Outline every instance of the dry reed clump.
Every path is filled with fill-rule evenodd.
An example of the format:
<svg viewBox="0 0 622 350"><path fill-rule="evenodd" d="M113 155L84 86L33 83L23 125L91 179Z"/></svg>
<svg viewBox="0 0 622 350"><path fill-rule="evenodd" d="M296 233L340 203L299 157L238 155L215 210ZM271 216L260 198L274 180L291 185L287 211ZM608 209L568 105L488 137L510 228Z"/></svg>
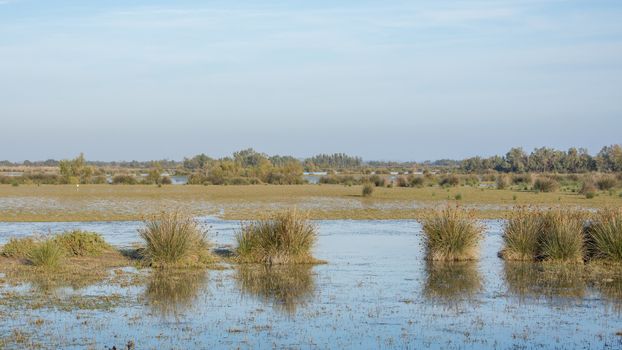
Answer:
<svg viewBox="0 0 622 350"><path fill-rule="evenodd" d="M442 209L428 211L420 220L423 229L426 258L430 260L448 261L473 260L478 257L478 248L484 228L475 218L472 211L466 210L457 206L448 206Z"/></svg>
<svg viewBox="0 0 622 350"><path fill-rule="evenodd" d="M51 238L61 247L67 256L96 256L106 251L112 250L112 248L103 238L100 234L96 233L77 230L62 233Z"/></svg>
<svg viewBox="0 0 622 350"><path fill-rule="evenodd" d="M369 197L373 194L374 188L374 184L372 183L366 183L363 185L362 192L362 196L365 197Z"/></svg>
<svg viewBox="0 0 622 350"><path fill-rule="evenodd" d="M622 208L613 209L609 208L607 209L602 209L595 214L591 223L587 231L588 233L589 250L594 258L618 262L622 262Z"/></svg>
<svg viewBox="0 0 622 350"><path fill-rule="evenodd" d="M236 253L239 261L246 263L282 264L297 263L315 263L320 262L311 256L311 251L317 240L317 226L310 221L307 214L302 214L295 210L288 211L278 212L265 219L261 219L243 224L236 237L237 243Z"/></svg>
<svg viewBox="0 0 622 350"><path fill-rule="evenodd" d="M145 244L141 254L143 260L146 265L153 267L202 267L214 261L213 257L210 253L210 244L207 239L207 232L202 229L197 221L191 216L176 211L172 212L163 212L149 216L144 221L145 227L138 231Z"/></svg>
<svg viewBox="0 0 622 350"><path fill-rule="evenodd" d="M517 207L509 216L505 225L502 237L503 237L504 248L500 253L501 257L507 260L518 260L522 261L529 260L536 260L539 256L539 238L541 234L543 221L541 212L535 209L524 207Z"/></svg>
<svg viewBox="0 0 622 350"><path fill-rule="evenodd" d="M30 253L37 245L37 241L32 237L27 237L23 238L11 238L3 247L2 251L2 255L9 258L22 259L27 258Z"/></svg>
<svg viewBox="0 0 622 350"><path fill-rule="evenodd" d="M559 187L559 184L557 180L551 178L545 177L540 177L535 180L533 187L535 191L540 192L552 192L556 191Z"/></svg>

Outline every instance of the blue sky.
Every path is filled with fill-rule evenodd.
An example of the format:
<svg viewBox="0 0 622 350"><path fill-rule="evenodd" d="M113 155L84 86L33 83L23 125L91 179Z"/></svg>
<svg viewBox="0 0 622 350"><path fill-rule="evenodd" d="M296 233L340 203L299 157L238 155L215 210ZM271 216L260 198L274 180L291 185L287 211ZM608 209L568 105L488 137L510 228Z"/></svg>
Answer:
<svg viewBox="0 0 622 350"><path fill-rule="evenodd" d="M413 1L66 1L0 0L0 160L67 158L84 151L88 159L117 160L166 158L177 159L203 152L218 157L248 146L270 154L289 154L302 157L324 152L345 152L371 159L396 160L419 160L499 154L514 146L567 148L571 146L587 147L594 154L604 145L622 142L622 1L581 0Z"/></svg>

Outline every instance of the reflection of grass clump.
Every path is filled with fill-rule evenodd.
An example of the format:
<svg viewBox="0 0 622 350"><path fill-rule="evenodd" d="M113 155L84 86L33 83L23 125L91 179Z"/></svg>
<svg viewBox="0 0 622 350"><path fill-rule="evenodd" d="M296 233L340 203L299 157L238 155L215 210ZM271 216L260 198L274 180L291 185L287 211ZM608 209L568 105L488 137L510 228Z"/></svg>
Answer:
<svg viewBox="0 0 622 350"><path fill-rule="evenodd" d="M428 261L426 265L426 269L427 277L424 288L424 295L429 298L451 303L455 303L473 296L481 290L482 286L482 281L477 269L477 265L474 261L458 262L450 262Z"/></svg>
<svg viewBox="0 0 622 350"><path fill-rule="evenodd" d="M237 243L236 253L240 262L253 263L279 264L298 263L314 263L318 262L310 253L317 240L317 227L304 215L294 210L289 211L279 212L266 219L262 219L248 223L243 224L236 237Z"/></svg>
<svg viewBox="0 0 622 350"><path fill-rule="evenodd" d="M423 226L424 240L427 259L432 260L442 260L446 261L467 260L476 259L478 255L477 250L480 240L482 236L483 228L476 220L471 212L459 207L448 206L443 209L430 211L420 220Z"/></svg>
<svg viewBox="0 0 622 350"><path fill-rule="evenodd" d="M542 220L542 214L538 211L523 207L519 207L512 212L505 225L503 235L504 247L501 253L502 257L507 260L533 260L537 258L539 254L539 237L541 232Z"/></svg>
<svg viewBox="0 0 622 350"><path fill-rule="evenodd" d="M37 244L36 244L34 248L30 250L27 257L30 263L35 266L39 267L50 268L54 268L59 266L63 257L63 252L60 246L53 240L47 240Z"/></svg>
<svg viewBox="0 0 622 350"><path fill-rule="evenodd" d="M510 293L514 294L522 298L527 297L532 297L536 298L541 297L553 298L560 297L580 298L584 296L586 288L586 284L583 267L570 266L552 263L541 264L530 262L508 261L504 263L504 278Z"/></svg>
<svg viewBox="0 0 622 350"><path fill-rule="evenodd" d="M283 265L270 267L263 265L244 264L239 266L236 276L236 280L242 291L259 298L264 301L269 301L274 303L277 307L290 314L294 313L298 305L303 304L313 296L315 286L315 282L311 265Z"/></svg>
<svg viewBox="0 0 622 350"><path fill-rule="evenodd" d="M145 247L142 253L143 258L146 264L153 267L191 267L204 266L213 261L209 251L209 243L206 237L206 233L191 216L182 214L179 212L162 212L162 213L150 216L145 221L145 227L139 230L139 234L145 243Z"/></svg>
<svg viewBox="0 0 622 350"><path fill-rule="evenodd" d="M605 209L601 210L596 214L592 223L589 227L588 234L590 245L590 250L595 258L599 258L618 262L622 262L622 209Z"/></svg>
<svg viewBox="0 0 622 350"><path fill-rule="evenodd" d="M198 295L201 287L205 285L207 278L207 273L204 271L190 270L182 271L154 270L151 275L145 291L149 304L155 311L164 316L175 315L188 309L192 306Z"/></svg>

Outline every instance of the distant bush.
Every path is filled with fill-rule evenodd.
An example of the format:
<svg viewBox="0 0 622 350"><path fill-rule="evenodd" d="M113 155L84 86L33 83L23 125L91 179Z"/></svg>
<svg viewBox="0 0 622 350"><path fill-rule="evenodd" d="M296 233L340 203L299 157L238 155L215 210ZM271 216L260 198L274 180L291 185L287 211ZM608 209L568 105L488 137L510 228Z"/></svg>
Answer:
<svg viewBox="0 0 622 350"><path fill-rule="evenodd" d="M605 176L598 179L597 183L596 183L599 189L604 191L609 190L617 186L617 181L615 177L611 176Z"/></svg>
<svg viewBox="0 0 622 350"><path fill-rule="evenodd" d="M363 185L362 192L362 196L365 197L370 197L373 193L374 189L374 185L371 183L366 183Z"/></svg>
<svg viewBox="0 0 622 350"><path fill-rule="evenodd" d="M123 184L132 185L137 184L137 181L135 177L131 175L115 175L112 180L113 185L114 184Z"/></svg>
<svg viewBox="0 0 622 350"><path fill-rule="evenodd" d="M163 176L160 180L160 184L165 185L171 185L172 183L172 182L171 178L167 176Z"/></svg>
<svg viewBox="0 0 622 350"><path fill-rule="evenodd" d="M459 207L446 206L446 208L427 212L420 221L422 225L427 259L432 260L454 261L461 260L472 260L477 258L478 254L477 249L482 236L483 226L479 224L471 212Z"/></svg>
<svg viewBox="0 0 622 350"><path fill-rule="evenodd" d="M27 257L30 263L35 266L39 267L50 268L54 268L59 266L63 257L63 252L60 246L53 240L46 240L36 245L29 253Z"/></svg>
<svg viewBox="0 0 622 350"><path fill-rule="evenodd" d="M379 176L380 175L373 174L375 175L371 175L367 180L367 181L372 183L377 187L384 187L385 185L385 180L384 178Z"/></svg>
<svg viewBox="0 0 622 350"><path fill-rule="evenodd" d="M530 186L533 182L533 179L531 174L529 173L525 173L523 174L516 174L512 175L512 183L516 185L523 184Z"/></svg>
<svg viewBox="0 0 622 350"><path fill-rule="evenodd" d="M454 199L460 201L458 200L462 200L462 195L463 194L459 193L455 195L454 198Z"/></svg>
<svg viewBox="0 0 622 350"><path fill-rule="evenodd" d="M308 216L300 213L295 210L291 210L274 214L268 218L243 224L236 236L237 245L236 253L240 262L253 263L278 264L301 263L312 263L318 261L311 256L311 251L317 240L317 227L309 220Z"/></svg>
<svg viewBox="0 0 622 350"><path fill-rule="evenodd" d="M552 192L556 191L559 187L559 183L555 180L550 178L543 177L539 177L534 183L534 190L540 192Z"/></svg>
<svg viewBox="0 0 622 350"><path fill-rule="evenodd" d="M164 212L147 217L144 222L145 226L138 231L145 244L144 252L142 253L144 262L148 265L154 267L197 267L204 266L213 260L209 252L210 245L206 237L206 233L192 217L178 212Z"/></svg>
<svg viewBox="0 0 622 350"><path fill-rule="evenodd" d="M593 180L588 178L583 181L582 186L579 191L579 193L584 195L588 198L592 198L594 197L597 190L596 186Z"/></svg>
<svg viewBox="0 0 622 350"><path fill-rule="evenodd" d="M90 180L92 184L105 184L107 183L107 179L106 176L101 176L101 175L99 176L92 176Z"/></svg>
<svg viewBox="0 0 622 350"><path fill-rule="evenodd" d="M440 186L445 187L454 187L459 185L460 181L459 177L454 174L450 174L452 175L445 176L440 179L439 184Z"/></svg>
<svg viewBox="0 0 622 350"><path fill-rule="evenodd" d="M501 174L497 176L496 181L496 187L501 190L506 189L509 185L509 180L506 174Z"/></svg>

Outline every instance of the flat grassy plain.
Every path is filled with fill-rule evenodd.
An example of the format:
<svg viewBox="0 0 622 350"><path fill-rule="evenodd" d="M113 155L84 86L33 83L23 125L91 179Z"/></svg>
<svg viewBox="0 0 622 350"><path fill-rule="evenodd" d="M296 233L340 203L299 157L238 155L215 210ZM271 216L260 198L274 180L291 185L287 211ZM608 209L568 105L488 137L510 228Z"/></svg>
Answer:
<svg viewBox="0 0 622 350"><path fill-rule="evenodd" d="M376 187L371 197L362 197L362 186L324 185L271 185L215 186L188 185L176 186L122 185L81 185L78 190L75 185L24 185L18 186L0 185L0 221L14 222L23 221L112 221L140 219L146 214L168 209L180 209L196 215L212 215L227 219L255 219L280 209L295 207L307 211L312 219L407 219L418 218L422 210L449 202L456 203L475 209L479 218L502 218L515 205L578 207L591 209L622 205L619 190L612 192L600 192L592 199L570 191L561 191L548 193L507 189L502 190L466 186L452 187L395 188Z"/></svg>

